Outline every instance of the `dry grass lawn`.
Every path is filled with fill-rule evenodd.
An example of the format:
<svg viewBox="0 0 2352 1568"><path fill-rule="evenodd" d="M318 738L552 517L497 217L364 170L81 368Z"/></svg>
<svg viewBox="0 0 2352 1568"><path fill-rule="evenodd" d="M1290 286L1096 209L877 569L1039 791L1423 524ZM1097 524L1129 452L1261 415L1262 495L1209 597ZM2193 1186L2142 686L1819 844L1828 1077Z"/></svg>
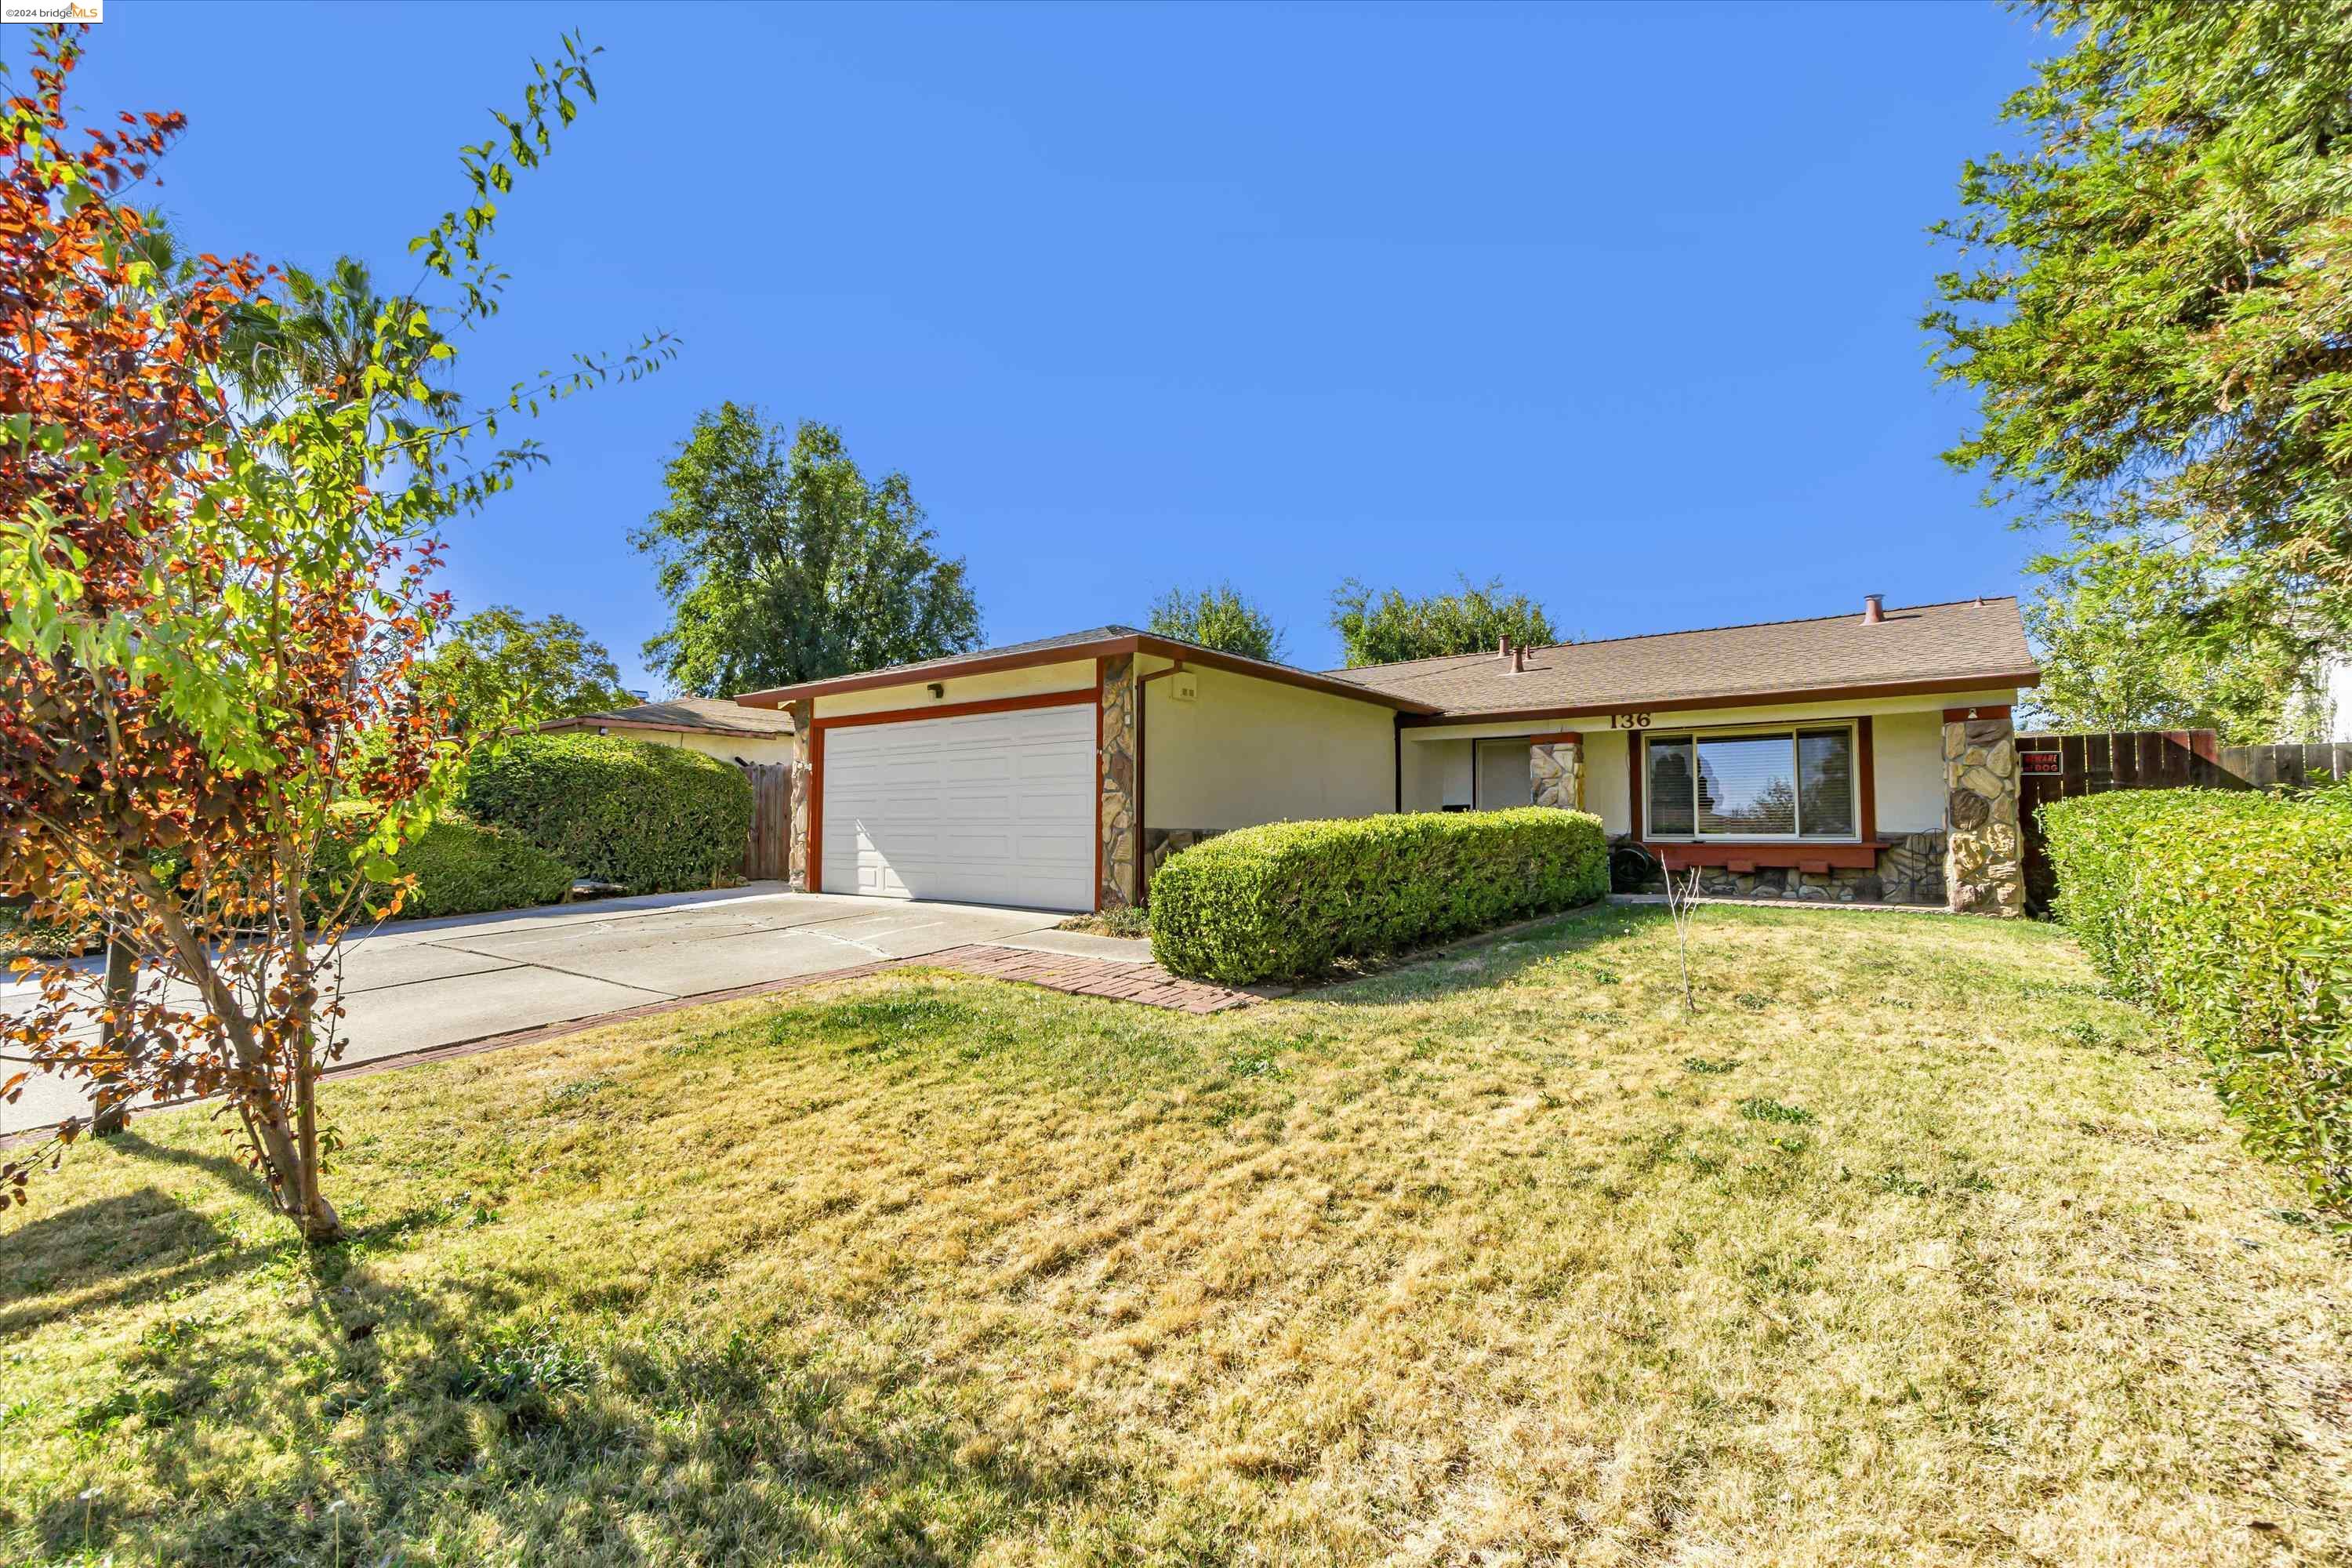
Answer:
<svg viewBox="0 0 2352 1568"><path fill-rule="evenodd" d="M1662 911L1594 910L1488 949L1208 1020L919 973L667 1016L555 1043L337 1085L345 1148L332 1181L359 1239L316 1260L289 1246L201 1114L152 1115L114 1146L81 1150L0 1228L0 1562L633 1564L762 1562L2271 1564L2352 1558L2352 1254L2242 1150L2192 1064L2164 1049L2051 930L1939 919L1706 907L1696 940L1700 1013L1685 1020Z"/></svg>

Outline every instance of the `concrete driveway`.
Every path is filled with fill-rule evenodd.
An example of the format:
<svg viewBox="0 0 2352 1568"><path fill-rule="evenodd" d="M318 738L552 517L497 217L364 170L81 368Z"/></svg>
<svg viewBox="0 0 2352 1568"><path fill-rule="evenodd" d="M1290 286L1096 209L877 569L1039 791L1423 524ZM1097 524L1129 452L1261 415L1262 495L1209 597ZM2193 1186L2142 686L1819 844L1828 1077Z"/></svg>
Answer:
<svg viewBox="0 0 2352 1568"><path fill-rule="evenodd" d="M1147 963L1148 944L1055 931L1063 914L976 906L792 893L770 882L725 891L635 899L391 925L344 943L345 1063L411 1052L656 1003L977 943ZM36 1078L15 1105L0 1105L0 1136L51 1123L87 1106L78 1087L55 1079ZM20 982L0 986L0 1017L27 999L30 989Z"/></svg>

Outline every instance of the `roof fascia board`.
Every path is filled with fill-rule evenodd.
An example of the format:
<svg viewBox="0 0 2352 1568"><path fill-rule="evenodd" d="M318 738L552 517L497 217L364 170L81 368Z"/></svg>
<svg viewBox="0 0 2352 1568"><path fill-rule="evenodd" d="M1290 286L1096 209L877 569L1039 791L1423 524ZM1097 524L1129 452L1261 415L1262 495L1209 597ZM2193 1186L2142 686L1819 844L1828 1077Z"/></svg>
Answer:
<svg viewBox="0 0 2352 1568"><path fill-rule="evenodd" d="M1139 637L1124 637L929 665L910 669L883 670L833 678L736 695L731 700L748 707L780 708L790 700L898 686L918 686L937 680L1053 663L1074 662L1135 651Z"/></svg>
<svg viewBox="0 0 2352 1568"><path fill-rule="evenodd" d="M1759 692L1737 692L1678 698L1634 699L1601 704L1537 707L1510 710L1450 710L1432 715L1407 714L1399 721L1411 727L1595 717L1615 712L1643 711L1650 712L1790 705L1823 701L1937 694L1959 691L2030 688L2040 685L2041 671L2037 668L1906 681L1792 689Z"/></svg>
<svg viewBox="0 0 2352 1568"><path fill-rule="evenodd" d="M688 733L717 735L734 739L755 740L789 738L793 731L788 729L772 731L728 728L715 725L667 724L583 716L572 716L542 722L538 727L543 733L576 729L624 729L662 733Z"/></svg>
<svg viewBox="0 0 2352 1568"><path fill-rule="evenodd" d="M1432 704L1307 671L1210 649L1143 633L1134 640L1141 651L1183 662L1186 666L1216 669L1381 706L1402 713L1433 716L1443 711Z"/></svg>
<svg viewBox="0 0 2352 1568"><path fill-rule="evenodd" d="M983 673L1144 652L1185 662L1189 666L1219 669L1413 714L1433 715L1441 711L1431 704L1307 672L1234 656L1147 634L1133 635L926 666L918 669L877 671L740 694L732 700L748 707L780 708L791 700L898 686L913 686Z"/></svg>

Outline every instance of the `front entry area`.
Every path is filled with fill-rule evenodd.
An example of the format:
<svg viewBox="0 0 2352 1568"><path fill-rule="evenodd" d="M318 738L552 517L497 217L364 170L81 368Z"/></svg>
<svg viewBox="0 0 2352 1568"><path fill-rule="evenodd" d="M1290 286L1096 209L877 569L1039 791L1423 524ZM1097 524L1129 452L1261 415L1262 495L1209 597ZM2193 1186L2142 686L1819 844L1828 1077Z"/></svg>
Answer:
<svg viewBox="0 0 2352 1568"><path fill-rule="evenodd" d="M1094 907L1097 795L1097 710L1090 692L1084 700L1054 706L933 719L826 727L824 735L820 843L822 887L825 892L1078 910Z"/></svg>

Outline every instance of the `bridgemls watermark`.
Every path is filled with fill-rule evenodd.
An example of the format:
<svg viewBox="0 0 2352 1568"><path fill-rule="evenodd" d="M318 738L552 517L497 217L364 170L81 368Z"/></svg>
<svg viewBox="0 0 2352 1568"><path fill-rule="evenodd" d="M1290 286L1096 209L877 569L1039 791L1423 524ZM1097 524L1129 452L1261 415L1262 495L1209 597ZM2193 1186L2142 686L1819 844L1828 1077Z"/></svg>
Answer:
<svg viewBox="0 0 2352 1568"><path fill-rule="evenodd" d="M103 20L104 0L0 0L0 24L42 24L63 23L96 24Z"/></svg>

